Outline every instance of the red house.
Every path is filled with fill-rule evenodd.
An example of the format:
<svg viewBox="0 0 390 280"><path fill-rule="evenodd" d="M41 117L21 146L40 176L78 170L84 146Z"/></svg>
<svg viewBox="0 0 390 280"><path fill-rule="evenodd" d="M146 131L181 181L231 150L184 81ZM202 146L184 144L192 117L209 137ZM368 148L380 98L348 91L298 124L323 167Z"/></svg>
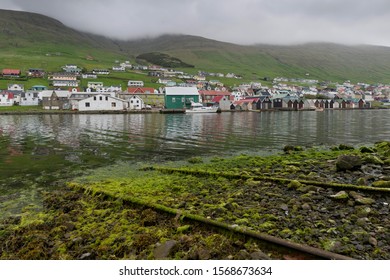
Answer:
<svg viewBox="0 0 390 280"><path fill-rule="evenodd" d="M17 69L3 69L2 74L3 77L20 77L21 73L21 70Z"/></svg>
<svg viewBox="0 0 390 280"><path fill-rule="evenodd" d="M155 93L155 89L153 88L137 87L129 87L128 89L128 93L131 94L153 94Z"/></svg>

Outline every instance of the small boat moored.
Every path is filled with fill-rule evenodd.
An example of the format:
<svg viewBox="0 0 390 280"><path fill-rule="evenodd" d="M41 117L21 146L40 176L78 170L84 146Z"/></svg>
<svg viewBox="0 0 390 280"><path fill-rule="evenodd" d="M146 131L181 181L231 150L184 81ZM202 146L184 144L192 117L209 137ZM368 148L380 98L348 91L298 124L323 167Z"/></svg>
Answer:
<svg viewBox="0 0 390 280"><path fill-rule="evenodd" d="M191 101L191 105L190 109L186 109L185 112L186 113L215 113L219 112L219 107L213 106L207 107L200 103L192 102Z"/></svg>

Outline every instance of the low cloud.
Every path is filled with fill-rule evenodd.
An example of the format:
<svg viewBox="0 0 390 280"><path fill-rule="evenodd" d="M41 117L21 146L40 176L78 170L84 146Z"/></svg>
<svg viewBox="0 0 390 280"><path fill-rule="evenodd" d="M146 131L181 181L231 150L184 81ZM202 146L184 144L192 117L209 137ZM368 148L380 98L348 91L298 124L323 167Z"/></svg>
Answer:
<svg viewBox="0 0 390 280"><path fill-rule="evenodd" d="M373 0L369 1L357 0L348 0L344 1L334 0L242 0L236 1L210 0L167 0L163 1L149 0L138 1L132 0L113 0L109 1L93 0L50 0L5 0L0 4L1 8L29 11L46 15L59 20L68 26L79 30L124 40L155 36L168 33L196 35L218 40L242 44L268 43L273 44L293 44L317 41L350 44L373 44L390 46L390 26L388 22L390 15L390 2L386 0Z"/></svg>

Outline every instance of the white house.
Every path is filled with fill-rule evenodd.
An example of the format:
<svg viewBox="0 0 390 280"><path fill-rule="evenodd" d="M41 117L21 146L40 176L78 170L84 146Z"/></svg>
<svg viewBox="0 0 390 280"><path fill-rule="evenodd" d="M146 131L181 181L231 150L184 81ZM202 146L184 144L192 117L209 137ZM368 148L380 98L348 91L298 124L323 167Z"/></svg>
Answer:
<svg viewBox="0 0 390 280"><path fill-rule="evenodd" d="M108 95L98 94L99 95L92 96L83 100L79 101L78 110L81 111L122 111L127 109L128 108L128 104L129 103L124 100L114 97Z"/></svg>
<svg viewBox="0 0 390 280"><path fill-rule="evenodd" d="M109 75L110 73L110 71L106 69L93 69L92 73L100 75Z"/></svg>
<svg viewBox="0 0 390 280"><path fill-rule="evenodd" d="M117 86L102 87L98 87L96 90L96 92L111 92L109 93L121 92L122 90L121 84Z"/></svg>
<svg viewBox="0 0 390 280"><path fill-rule="evenodd" d="M28 91L29 92L25 92L21 93L21 96L19 105L24 106L38 106L39 104L39 94L38 92Z"/></svg>
<svg viewBox="0 0 390 280"><path fill-rule="evenodd" d="M88 88L95 89L103 87L104 83L103 85L103 82L99 82L95 81L93 82L89 81L87 85Z"/></svg>
<svg viewBox="0 0 390 280"><path fill-rule="evenodd" d="M22 84L8 84L8 90L13 91L24 91L24 85Z"/></svg>
<svg viewBox="0 0 390 280"><path fill-rule="evenodd" d="M51 82L54 87L78 87L79 85L79 83L80 82L71 80L67 81L61 81L55 80Z"/></svg>
<svg viewBox="0 0 390 280"><path fill-rule="evenodd" d="M126 70L124 66L113 66L112 69L113 71L124 72Z"/></svg>
<svg viewBox="0 0 390 280"><path fill-rule="evenodd" d="M137 95L134 95L130 97L129 102L129 109L132 110L139 110L145 107L144 101Z"/></svg>
<svg viewBox="0 0 390 280"><path fill-rule="evenodd" d="M12 106L14 103L14 94L12 93L4 92L0 92L0 106Z"/></svg>
<svg viewBox="0 0 390 280"><path fill-rule="evenodd" d="M129 82L128 80L128 87L144 87L144 82L142 81L134 81L130 80Z"/></svg>
<svg viewBox="0 0 390 280"><path fill-rule="evenodd" d="M91 73L84 73L83 75L82 73L82 78L85 79L97 79L97 74Z"/></svg>

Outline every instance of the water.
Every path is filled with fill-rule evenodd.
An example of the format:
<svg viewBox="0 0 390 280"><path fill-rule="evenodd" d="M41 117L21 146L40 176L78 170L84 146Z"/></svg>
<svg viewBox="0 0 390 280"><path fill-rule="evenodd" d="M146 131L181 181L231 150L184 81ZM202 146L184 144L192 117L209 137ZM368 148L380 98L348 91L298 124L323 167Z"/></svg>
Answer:
<svg viewBox="0 0 390 280"><path fill-rule="evenodd" d="M0 214L15 213L28 203L39 201L39 192L52 188L51 182L56 178L46 179L51 176L56 177L62 174L65 178L69 170L90 168L112 164L117 161L124 161L131 163L159 163L183 160L195 156L229 156L243 153L248 154L259 154L269 151L280 150L286 145L315 146L324 145L328 146L341 144L360 145L390 139L390 110L332 110L321 112L246 112L211 114L169 114L59 115L14 115L0 116Z"/></svg>

